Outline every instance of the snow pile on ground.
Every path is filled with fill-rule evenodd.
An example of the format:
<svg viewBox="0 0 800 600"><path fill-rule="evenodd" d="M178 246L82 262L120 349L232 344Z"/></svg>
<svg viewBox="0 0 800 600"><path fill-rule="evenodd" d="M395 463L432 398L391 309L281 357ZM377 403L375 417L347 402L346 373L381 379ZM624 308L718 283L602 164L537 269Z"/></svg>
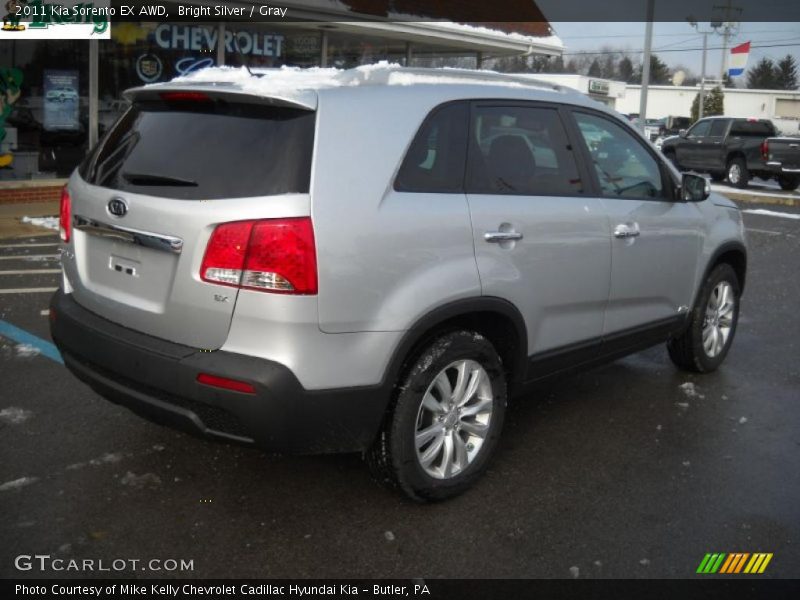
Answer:
<svg viewBox="0 0 800 600"><path fill-rule="evenodd" d="M777 217L791 219L800 219L800 214L796 213L790 213L775 211L764 209L743 209L742 212L752 214L767 216Z"/></svg>
<svg viewBox="0 0 800 600"><path fill-rule="evenodd" d="M23 477L18 479L6 482L0 485L0 492L13 490L21 488L36 482L39 479L36 477Z"/></svg>
<svg viewBox="0 0 800 600"><path fill-rule="evenodd" d="M20 222L48 229L58 231L59 229L59 218L55 216L35 217L23 216Z"/></svg>
<svg viewBox="0 0 800 600"><path fill-rule="evenodd" d="M87 465L98 466L105 464L111 464L119 462L123 459L123 455L120 453L106 453L100 457L92 459L87 462L82 462L69 465L65 468L68 470L77 470L86 467Z"/></svg>
<svg viewBox="0 0 800 600"><path fill-rule="evenodd" d="M40 349L32 345L28 344L18 344L16 347L16 353L17 357L24 358L28 358L36 356L40 354Z"/></svg>
<svg viewBox="0 0 800 600"><path fill-rule="evenodd" d="M146 487L154 487L161 484L161 479L156 475L152 473L146 473L138 476L132 472L128 471L124 477L120 480L120 484L140 489Z"/></svg>
<svg viewBox="0 0 800 600"><path fill-rule="evenodd" d="M699 393L694 383L690 382L685 382L679 386L679 387L687 397L692 398L704 399L706 397L704 395Z"/></svg>
<svg viewBox="0 0 800 600"><path fill-rule="evenodd" d="M10 424L20 424L29 419L33 414L32 412L16 407L9 407L4 409L0 410L0 420Z"/></svg>

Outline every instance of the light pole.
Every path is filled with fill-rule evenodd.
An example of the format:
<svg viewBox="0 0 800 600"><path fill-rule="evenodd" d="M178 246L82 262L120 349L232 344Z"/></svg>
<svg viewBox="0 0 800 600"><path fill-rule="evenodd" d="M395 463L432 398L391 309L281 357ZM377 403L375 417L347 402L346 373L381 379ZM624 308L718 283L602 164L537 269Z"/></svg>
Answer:
<svg viewBox="0 0 800 600"><path fill-rule="evenodd" d="M699 119L703 118L704 114L705 83L705 79L707 56L707 38L709 33L717 33L717 28L721 25L718 23L711 23L711 30L701 30L698 24L692 17L688 17L687 20L694 29L703 36L703 45L701 65L701 70L698 115Z"/></svg>
<svg viewBox="0 0 800 600"><path fill-rule="evenodd" d="M642 77L640 93L639 120L639 126L643 129L646 122L647 99L650 73L650 67L652 40L654 5L654 0L648 0L646 16L645 42L644 49L642 71Z"/></svg>

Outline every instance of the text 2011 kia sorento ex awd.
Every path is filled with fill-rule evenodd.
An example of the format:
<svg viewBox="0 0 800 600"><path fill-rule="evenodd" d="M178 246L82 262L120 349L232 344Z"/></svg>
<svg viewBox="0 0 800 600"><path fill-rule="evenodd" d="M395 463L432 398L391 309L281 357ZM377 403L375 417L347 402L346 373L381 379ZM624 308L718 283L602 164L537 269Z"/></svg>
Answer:
<svg viewBox="0 0 800 600"><path fill-rule="evenodd" d="M679 174L623 119L580 94L558 87L484 72L411 70L383 65L350 70L276 71L253 76L235 69L211 69L178 81L130 90L131 106L68 181L61 202L63 284L51 302L52 335L69 369L103 396L155 421L209 436L283 452L363 451L379 477L417 499L443 499L465 490L484 472L501 434L507 399L544 377L622 356L664 341L677 367L704 373L719 367L734 337L747 264L741 215L732 202L711 193L703 177Z"/></svg>

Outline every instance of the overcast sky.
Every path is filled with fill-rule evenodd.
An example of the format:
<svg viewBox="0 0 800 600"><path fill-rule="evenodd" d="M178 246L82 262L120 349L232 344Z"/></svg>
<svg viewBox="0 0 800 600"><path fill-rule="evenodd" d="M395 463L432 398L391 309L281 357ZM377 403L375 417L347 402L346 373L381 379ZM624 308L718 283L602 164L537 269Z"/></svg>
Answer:
<svg viewBox="0 0 800 600"><path fill-rule="evenodd" d="M565 63L569 58L569 54L580 51L599 51L603 46L641 52L644 44L645 23L604 23L552 22L552 26L565 45ZM748 68L763 57L778 59L791 53L800 64L800 22L752 22L740 24L738 33L732 38L731 45L735 45L748 41L752 42ZM702 38L688 23L672 22L655 22L653 30L653 52L671 67L682 65L700 75ZM707 75L719 77L721 64L721 49L708 51ZM708 35L708 48L720 48L724 39L719 35ZM701 29L710 30L709 23L699 23Z"/></svg>

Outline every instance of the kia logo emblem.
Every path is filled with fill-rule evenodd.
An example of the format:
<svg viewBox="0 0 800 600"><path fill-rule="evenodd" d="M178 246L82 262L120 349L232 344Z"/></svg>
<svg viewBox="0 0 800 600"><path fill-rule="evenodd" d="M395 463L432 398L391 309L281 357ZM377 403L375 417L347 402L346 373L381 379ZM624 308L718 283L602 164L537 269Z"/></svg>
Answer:
<svg viewBox="0 0 800 600"><path fill-rule="evenodd" d="M127 214L128 210L128 206L126 202L121 198L112 198L108 203L107 208L108 212L112 215L116 217L123 217Z"/></svg>

